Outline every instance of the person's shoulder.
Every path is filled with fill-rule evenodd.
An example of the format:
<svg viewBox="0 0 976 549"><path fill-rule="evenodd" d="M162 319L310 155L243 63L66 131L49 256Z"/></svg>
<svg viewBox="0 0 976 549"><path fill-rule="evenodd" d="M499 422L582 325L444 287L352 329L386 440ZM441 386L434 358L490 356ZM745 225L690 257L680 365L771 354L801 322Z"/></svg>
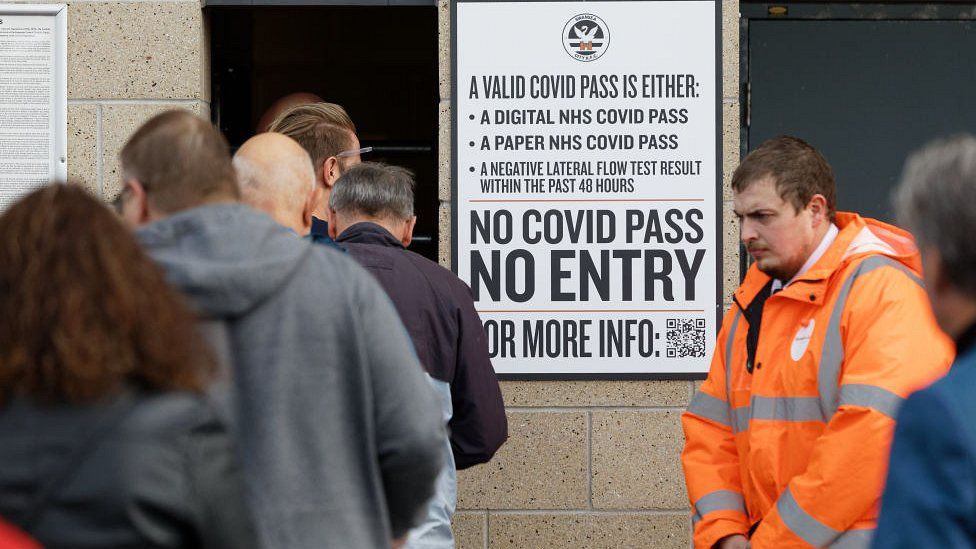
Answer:
<svg viewBox="0 0 976 549"><path fill-rule="evenodd" d="M410 250L404 250L405 256L420 270L443 287L449 288L453 290L462 290L469 293L468 285L451 270L428 258Z"/></svg>
<svg viewBox="0 0 976 549"><path fill-rule="evenodd" d="M223 430L225 426L215 406L205 395L187 391L165 391L163 392L141 392L131 398L136 398L128 417L123 424L121 433L124 437L136 440L159 439L185 436L198 430Z"/></svg>

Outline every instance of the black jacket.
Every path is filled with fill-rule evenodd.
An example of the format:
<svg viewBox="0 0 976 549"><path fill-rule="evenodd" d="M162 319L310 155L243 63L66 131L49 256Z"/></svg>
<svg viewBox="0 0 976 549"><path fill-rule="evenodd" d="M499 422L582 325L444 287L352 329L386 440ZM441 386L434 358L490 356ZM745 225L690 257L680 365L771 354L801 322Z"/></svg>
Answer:
<svg viewBox="0 0 976 549"><path fill-rule="evenodd" d="M416 253L406 250L394 236L377 224L364 222L348 227L337 239L337 243L374 276L390 297L413 342L421 363L432 377L450 384L453 414L449 423L451 443L457 468L461 469L488 461L507 438L507 424L502 397L490 360L482 322L475 309L470 288L450 271Z"/></svg>
<svg viewBox="0 0 976 549"><path fill-rule="evenodd" d="M252 520L243 502L242 484L228 432L210 406L200 396L175 392L152 395L128 393L105 404L86 406L39 406L21 399L0 408L0 517L23 528L23 513L43 484L63 471L72 470L40 512L30 533L48 549L110 547L114 549L141 548L255 548ZM87 440L95 441L81 459L71 460L73 450ZM74 460L78 465L71 469L66 464ZM90 437L97 430L102 435Z"/></svg>

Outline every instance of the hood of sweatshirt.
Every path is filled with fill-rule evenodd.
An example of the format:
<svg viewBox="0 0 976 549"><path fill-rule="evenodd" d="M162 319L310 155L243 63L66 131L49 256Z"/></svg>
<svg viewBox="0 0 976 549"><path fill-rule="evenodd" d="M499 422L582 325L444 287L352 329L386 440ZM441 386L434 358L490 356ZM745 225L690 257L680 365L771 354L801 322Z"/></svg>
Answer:
<svg viewBox="0 0 976 549"><path fill-rule="evenodd" d="M311 251L313 244L296 236L292 231L276 223L268 216L241 204L231 203L190 208L137 230L137 236L150 254L164 270L168 281L186 295L201 314L211 318L232 318L246 313L288 282Z"/></svg>

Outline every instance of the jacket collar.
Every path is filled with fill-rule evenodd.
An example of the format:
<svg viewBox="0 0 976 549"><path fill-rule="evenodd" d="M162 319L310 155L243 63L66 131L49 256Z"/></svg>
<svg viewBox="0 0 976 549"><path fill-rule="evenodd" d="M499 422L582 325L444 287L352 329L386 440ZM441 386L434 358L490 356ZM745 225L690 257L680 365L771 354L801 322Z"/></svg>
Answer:
<svg viewBox="0 0 976 549"><path fill-rule="evenodd" d="M895 226L847 212L837 212L835 223L840 230L835 240L815 264L806 272L795 279L788 287L776 295L818 305L823 304L830 277L852 261L867 255L886 255L903 263L917 274L921 273L921 259L911 234ZM742 284L732 297L742 307L747 306L770 280L769 276L759 271L754 264L749 269Z"/></svg>
<svg viewBox="0 0 976 549"><path fill-rule="evenodd" d="M403 249L404 247L400 241L386 229L376 223L368 222L359 222L349 227L335 240L340 243L357 243L378 245Z"/></svg>

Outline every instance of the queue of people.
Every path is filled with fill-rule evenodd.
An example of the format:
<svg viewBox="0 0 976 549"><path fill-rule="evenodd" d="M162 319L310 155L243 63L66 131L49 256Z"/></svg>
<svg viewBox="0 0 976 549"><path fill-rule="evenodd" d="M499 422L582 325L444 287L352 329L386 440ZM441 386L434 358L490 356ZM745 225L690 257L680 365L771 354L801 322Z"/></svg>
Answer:
<svg viewBox="0 0 976 549"><path fill-rule="evenodd" d="M226 141L210 123L185 111L163 112L139 127L119 153L123 187L114 212L75 185L52 185L29 194L0 216L0 475L0 543L19 537L18 547L417 548L453 548L451 523L456 504L456 471L489 461L508 437L504 407L470 289L450 271L408 250L415 223L413 174L402 168L363 161L353 122L340 106L302 96L260 122L270 130L252 137L231 156ZM722 323L709 373L682 419L686 441L682 459L691 507L694 547L718 549L800 547L976 547L976 434L972 428L976 323L976 213L976 137L960 137L934 143L910 158L895 199L902 228L837 210L835 177L825 157L799 138L781 137L765 142L742 161L731 182L742 245L754 259Z"/></svg>
<svg viewBox="0 0 976 549"><path fill-rule="evenodd" d="M133 134L120 153L123 187L116 215L74 185L52 185L28 196L0 217L4 241L0 308L7 313L0 364L0 518L47 547L406 547L431 548L454 547L450 524L455 505L454 470L488 461L508 437L504 408L469 290L449 272L400 247L384 253L400 284L395 295L367 260L308 235L326 189L314 172L328 169L337 178L361 159L343 153L355 135L344 129L328 143L342 148L315 165L299 143L277 132L257 135L231 158L226 141L210 123L185 111L170 111L152 118ZM357 193L345 201L344 212L369 211L381 225L389 218L387 210L370 210ZM393 189L401 203L412 202L412 177L401 169L401 185ZM419 313L395 305L406 292L427 308Z"/></svg>

